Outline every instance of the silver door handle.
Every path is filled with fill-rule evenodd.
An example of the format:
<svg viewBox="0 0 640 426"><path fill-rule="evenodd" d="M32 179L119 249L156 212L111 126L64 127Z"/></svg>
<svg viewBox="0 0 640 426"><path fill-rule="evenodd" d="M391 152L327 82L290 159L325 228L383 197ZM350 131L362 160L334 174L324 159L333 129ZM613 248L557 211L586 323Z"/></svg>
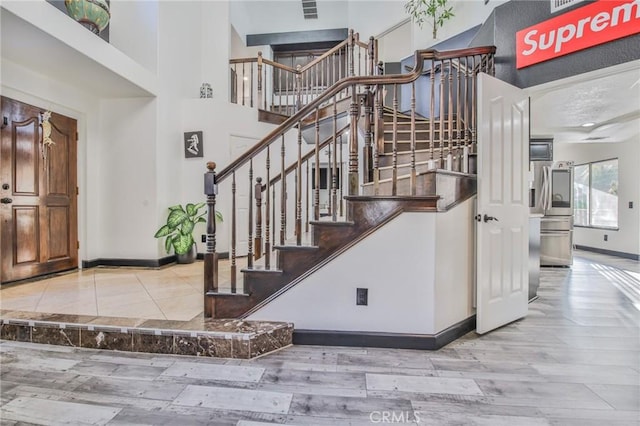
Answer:
<svg viewBox="0 0 640 426"><path fill-rule="evenodd" d="M492 216L487 216L489 215L485 214L484 213L483 220L485 223L490 221L494 221L498 222L499 220L496 218Z"/></svg>

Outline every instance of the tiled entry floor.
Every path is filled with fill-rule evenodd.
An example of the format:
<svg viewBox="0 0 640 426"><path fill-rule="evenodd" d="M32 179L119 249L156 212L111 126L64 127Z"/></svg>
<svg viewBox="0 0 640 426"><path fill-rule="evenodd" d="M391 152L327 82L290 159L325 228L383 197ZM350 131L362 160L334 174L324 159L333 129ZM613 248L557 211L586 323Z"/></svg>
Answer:
<svg viewBox="0 0 640 426"><path fill-rule="evenodd" d="M627 426L640 424L640 303L640 268L637 262L578 252L573 268L544 268L538 300L530 304L528 317L480 337L473 332L437 351L296 346L253 360L233 360L112 352L3 341L1 347L1 424L99 424L230 425L255 426L276 423L322 425L364 425L392 420L424 425L525 425Z"/></svg>
<svg viewBox="0 0 640 426"><path fill-rule="evenodd" d="M3 287L0 292L0 305L3 310L8 310L116 317L134 317L138 318L188 321L203 312L203 261L198 261L188 265L176 265L156 270L127 268L93 268L61 275L51 278Z"/></svg>

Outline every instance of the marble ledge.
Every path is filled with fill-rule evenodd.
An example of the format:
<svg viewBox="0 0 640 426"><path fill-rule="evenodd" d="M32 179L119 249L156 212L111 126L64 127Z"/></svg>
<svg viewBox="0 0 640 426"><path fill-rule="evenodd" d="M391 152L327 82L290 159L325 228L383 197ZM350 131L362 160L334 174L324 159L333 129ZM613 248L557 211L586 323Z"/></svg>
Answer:
<svg viewBox="0 0 640 426"><path fill-rule="evenodd" d="M148 320L142 319L53 314L13 311L3 311L1 315L0 339L88 348L137 352L158 353L248 359L275 351L292 344L293 324L280 322L245 321L233 319L229 320L211 320L199 318L189 321Z"/></svg>

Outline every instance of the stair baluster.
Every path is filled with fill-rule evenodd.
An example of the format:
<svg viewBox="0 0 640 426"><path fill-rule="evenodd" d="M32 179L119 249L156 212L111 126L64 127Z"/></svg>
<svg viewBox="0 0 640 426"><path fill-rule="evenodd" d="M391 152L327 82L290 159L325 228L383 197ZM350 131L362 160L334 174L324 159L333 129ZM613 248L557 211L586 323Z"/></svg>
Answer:
<svg viewBox="0 0 640 426"><path fill-rule="evenodd" d="M232 233L231 238L231 264L230 268L231 280L231 293L236 293L236 281L237 277L236 256L236 174L234 170L232 173L232 181L231 185L232 189L232 202L231 229Z"/></svg>
<svg viewBox="0 0 640 426"><path fill-rule="evenodd" d="M457 65L456 99L456 123L455 138L457 147L459 148L462 146L461 127L461 107L462 93L461 89L462 69L461 58L456 61ZM463 171L465 166L461 156L461 167L460 171ZM459 157L463 153L459 150Z"/></svg>
<svg viewBox="0 0 640 426"><path fill-rule="evenodd" d="M453 130L453 72L452 61L450 58L448 61L448 83L447 87L448 97L448 110L447 129L448 151L448 170L454 170L453 166L454 150L453 152L454 145L453 147L454 142L452 134Z"/></svg>
<svg viewBox="0 0 640 426"><path fill-rule="evenodd" d="M265 214L265 238L264 249L265 265L265 269L270 269L271 247L270 222L270 216L271 198L269 189L270 177L270 146L267 146L266 151L266 181L265 185L266 189Z"/></svg>
<svg viewBox="0 0 640 426"><path fill-rule="evenodd" d="M397 195L397 165L398 165L397 161L398 149L397 145L398 129L398 105L397 88L397 84L393 84L393 122L392 155L392 192L391 190L393 196Z"/></svg>
<svg viewBox="0 0 640 426"><path fill-rule="evenodd" d="M430 136L429 141L431 154L430 155L431 164L429 169L436 168L438 166L434 166L435 154L434 150L435 146L435 61L432 59L430 62L431 66L430 79L430 98L429 121L429 130Z"/></svg>
<svg viewBox="0 0 640 426"><path fill-rule="evenodd" d="M331 205L332 207L331 212L333 221L337 221L337 187L338 183L337 168L337 152L338 148L337 141L337 131L338 133L337 124L338 117L337 106L337 99L334 95L333 102L333 143L334 145L332 161L331 192Z"/></svg>
<svg viewBox="0 0 640 426"><path fill-rule="evenodd" d="M320 131L319 114L319 110L320 109L316 108L315 113L315 157L314 174L315 172L314 181L314 200L313 202L314 220L319 220L320 216Z"/></svg>
<svg viewBox="0 0 640 426"><path fill-rule="evenodd" d="M476 130L477 126L476 119L476 109L472 106L476 106L476 96L477 92L476 79L474 78L471 84L471 89L472 91L470 107L471 115L470 123L471 133L472 152L477 152L476 139ZM475 55L471 57L472 63L472 74L476 69L476 60Z"/></svg>
<svg viewBox="0 0 640 426"><path fill-rule="evenodd" d="M257 67L257 96L256 101L259 108L264 102L264 109L266 109L266 98L263 102L263 94L264 96L263 87L262 71L263 65L263 61L262 52L260 51L258 52Z"/></svg>
<svg viewBox="0 0 640 426"><path fill-rule="evenodd" d="M340 209L339 216L343 217L344 215L343 207L344 199L344 192L343 194L344 186L344 178L345 174L344 171L343 152L344 148L343 141L343 136L344 135L340 134L340 148L339 152L340 172L340 181L341 179L340 186Z"/></svg>
<svg viewBox="0 0 640 426"><path fill-rule="evenodd" d="M411 83L411 99L410 103L411 113L411 145L410 168L410 194L415 197L416 194L416 183L417 179L416 168L416 138L417 140L416 131L416 104L415 81Z"/></svg>
<svg viewBox="0 0 640 426"><path fill-rule="evenodd" d="M309 233L309 225L310 221L309 217L310 207L309 201L310 203L310 190L309 188L311 184L310 176L309 171L309 163L307 160L306 165L306 170L305 201L306 208L305 233Z"/></svg>
<svg viewBox="0 0 640 426"><path fill-rule="evenodd" d="M297 136L298 151L296 171L296 220L295 224L296 244L301 246L302 242L302 178L302 123L300 120L297 125L298 129Z"/></svg>
<svg viewBox="0 0 640 426"><path fill-rule="evenodd" d="M263 191L262 178L261 177L257 177L254 191L254 195L256 204L256 215L255 246L255 258L256 260L262 257L262 192Z"/></svg>
<svg viewBox="0 0 640 426"><path fill-rule="evenodd" d="M249 190L248 197L248 238L247 242L248 246L247 255L247 268L252 268L254 259L253 254L253 190L253 159L250 159L249 164L248 186Z"/></svg>
<svg viewBox="0 0 640 426"><path fill-rule="evenodd" d="M287 207L286 202L286 196L287 192L286 185L286 174L285 151L285 137L283 133L282 137L281 148L281 210L280 241L280 245L284 245L286 237L286 211Z"/></svg>
<svg viewBox="0 0 640 426"><path fill-rule="evenodd" d="M242 80L241 78L242 85L242 89L241 93L242 97L242 104L244 107L245 103L245 85L246 77L245 68L245 64L243 61L242 66Z"/></svg>

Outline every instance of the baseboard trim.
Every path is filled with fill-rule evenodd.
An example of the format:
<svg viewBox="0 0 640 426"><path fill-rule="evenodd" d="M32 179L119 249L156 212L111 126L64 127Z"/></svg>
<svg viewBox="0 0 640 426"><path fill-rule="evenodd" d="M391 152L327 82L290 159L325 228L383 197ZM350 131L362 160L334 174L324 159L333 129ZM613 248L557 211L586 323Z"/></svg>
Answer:
<svg viewBox="0 0 640 426"><path fill-rule="evenodd" d="M640 260L640 255L623 252L615 251L611 250L592 247L579 245L575 245L576 249L594 252L596 253L608 255L625 258L633 260Z"/></svg>
<svg viewBox="0 0 640 426"><path fill-rule="evenodd" d="M476 319L474 315L436 334L415 334L393 333L346 331L314 330L294 329L293 336L293 344L300 345L340 346L390 348L405 349L437 350L460 337L475 329L476 325Z"/></svg>
<svg viewBox="0 0 640 426"><path fill-rule="evenodd" d="M132 259L110 258L101 258L90 260L82 260L82 268L85 269L101 266L114 267L135 267L158 268L176 262L176 256L174 255L169 256L157 259ZM218 253L218 259L229 259L229 253L227 252ZM197 257L198 260L204 260L204 254L198 252Z"/></svg>
<svg viewBox="0 0 640 426"><path fill-rule="evenodd" d="M176 261L176 259L174 255L158 259L131 259L109 258L100 258L86 261L82 260L82 268L85 269L101 266L118 267L141 267L154 268L161 267Z"/></svg>

